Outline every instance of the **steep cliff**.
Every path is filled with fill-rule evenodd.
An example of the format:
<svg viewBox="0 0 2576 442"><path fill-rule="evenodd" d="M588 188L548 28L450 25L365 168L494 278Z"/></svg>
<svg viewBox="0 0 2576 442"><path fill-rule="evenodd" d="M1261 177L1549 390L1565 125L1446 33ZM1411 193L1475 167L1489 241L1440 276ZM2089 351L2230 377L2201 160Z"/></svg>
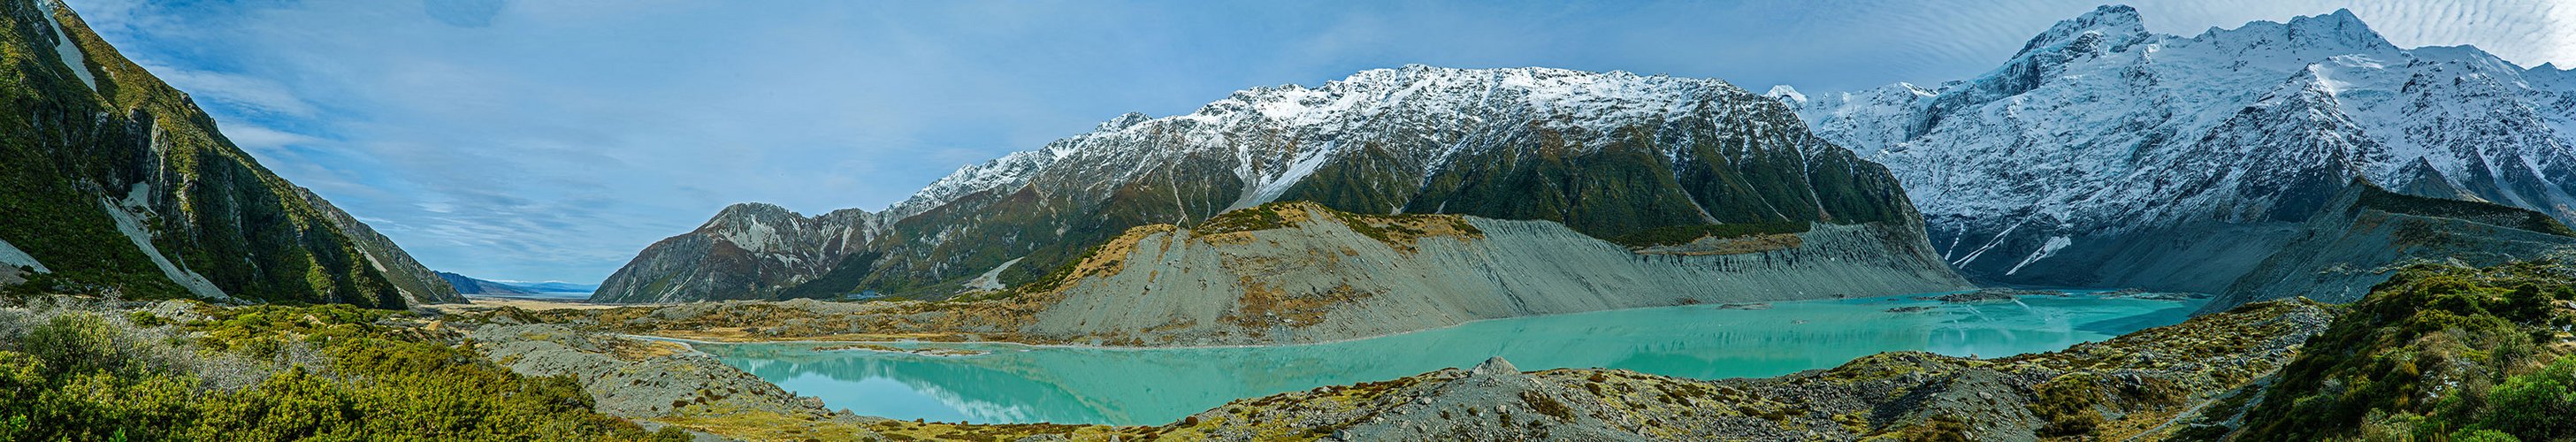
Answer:
<svg viewBox="0 0 2576 442"><path fill-rule="evenodd" d="M14 276L59 292L115 292L138 297L184 296L263 302L345 303L379 307L458 300L455 293L382 236L267 170L221 135L214 122L187 97L121 56L66 7L53 0L0 2L0 65L0 126L0 209L0 238L18 253L3 253L40 271Z"/></svg>

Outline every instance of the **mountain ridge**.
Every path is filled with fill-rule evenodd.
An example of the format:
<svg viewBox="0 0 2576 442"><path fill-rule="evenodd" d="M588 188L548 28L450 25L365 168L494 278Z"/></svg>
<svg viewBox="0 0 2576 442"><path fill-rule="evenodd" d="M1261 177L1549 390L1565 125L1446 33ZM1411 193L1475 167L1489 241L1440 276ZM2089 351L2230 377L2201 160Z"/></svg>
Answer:
<svg viewBox="0 0 2576 442"><path fill-rule="evenodd" d="M458 293L465 295L522 295L535 294L536 291L509 284L488 280L484 280L450 272L439 271L434 273L440 278L456 289Z"/></svg>
<svg viewBox="0 0 2576 442"><path fill-rule="evenodd" d="M272 173L224 137L188 95L163 83L90 31L77 14L56 0L0 2L0 43L12 48L0 60L9 80L0 82L0 105L16 110L0 122L0 179L0 235L33 272L6 276L41 291L153 297L192 297L235 302L341 303L386 308L463 300L389 240L312 193Z"/></svg>
<svg viewBox="0 0 2576 442"><path fill-rule="evenodd" d="M1071 262L1128 228L1150 224L1196 224L1223 212L1275 201L1312 201L1354 213L1444 213L1554 221L1598 238L1655 228L1698 224L1804 222L1914 224L1913 209L1882 168L1809 134L1785 106L1721 81L1541 68L1461 69L1415 65L1366 71L1316 87L1289 85L1241 90L1186 114L1155 118L1132 113L1104 121L1095 130L962 169L878 213L863 251L834 256L761 258L778 262L832 262L821 275L754 271L747 265L704 280L805 281L787 289L764 285L717 294L645 290L684 266L655 264L694 261L720 248L705 229L670 239L662 251L649 249L602 287L598 300L746 297L837 297L869 291L914 297L945 297L988 272L1002 286L1025 284Z"/></svg>
<svg viewBox="0 0 2576 442"><path fill-rule="evenodd" d="M1931 88L1902 83L1846 93L1812 93L1781 85L1768 94L1794 107L1819 135L1889 166L1913 197L1941 254L1971 278L1986 283L2135 287L2219 293L2250 268L2209 268L2186 277L2156 269L2167 261L2230 262L2239 258L2193 258L2210 252L2161 238L2225 238L2212 232L2297 229L2355 178L2420 196L2483 201L2539 211L2565 222L2576 218L2576 161L2574 112L2564 77L2517 67L2470 47L2398 48L2349 11L2210 29L2192 37L2149 33L2134 8L2108 5L2044 30L2001 66L1977 76Z"/></svg>

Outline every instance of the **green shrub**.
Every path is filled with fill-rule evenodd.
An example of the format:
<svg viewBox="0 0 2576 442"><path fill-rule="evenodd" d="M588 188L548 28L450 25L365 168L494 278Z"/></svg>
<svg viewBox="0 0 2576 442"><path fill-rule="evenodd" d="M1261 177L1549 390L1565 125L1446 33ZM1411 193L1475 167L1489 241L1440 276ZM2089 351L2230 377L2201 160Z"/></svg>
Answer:
<svg viewBox="0 0 2576 442"><path fill-rule="evenodd" d="M4 317L0 320L33 321L21 339L0 343L0 440L370 440L390 437L429 440L687 440L685 431L649 433L629 422L592 412L593 400L569 377L526 377L512 372L455 343L375 324L399 312L330 305L315 307L260 306L217 310L212 319L187 326L202 338L180 338L88 311ZM211 388L190 368L212 364L261 364L266 358L223 357L226 352L275 353L290 342L317 348L323 356L315 366L286 365L237 390Z"/></svg>
<svg viewBox="0 0 2576 442"><path fill-rule="evenodd" d="M2038 399L2028 407L2046 422L2039 431L2042 436L2072 436L2090 433L2103 421L2102 414L2095 408L2106 398L2098 385L2100 378L2088 373L2075 373L2061 376L2041 384L2038 388Z"/></svg>
<svg viewBox="0 0 2576 442"><path fill-rule="evenodd" d="M1535 391L1522 391L1520 396L1526 407L1536 412L1562 420L1572 420L1575 416L1573 410L1564 404L1550 397Z"/></svg>
<svg viewBox="0 0 2576 442"><path fill-rule="evenodd" d="M2576 361L2576 356L2566 356L2559 359L2541 370L2512 377L2492 390L2487 398L2488 411L2478 419L2475 428L2505 432L2526 440L2563 440L2576 439L2576 384Z"/></svg>
<svg viewBox="0 0 2576 442"><path fill-rule="evenodd" d="M94 313L79 312L54 316L28 331L20 348L42 361L52 370L46 374L51 377L100 372L123 375L133 375L159 361L151 361L150 348L158 343L131 335L105 318Z"/></svg>
<svg viewBox="0 0 2576 442"><path fill-rule="evenodd" d="M2492 430L2462 430L2461 432L2455 433L2448 438L2453 442L2519 442L2523 440L2509 434Z"/></svg>
<svg viewBox="0 0 2576 442"><path fill-rule="evenodd" d="M2265 390L2266 399L2247 414L2240 440L2312 440L2348 437L2358 433L2393 435L2422 440L2512 437L2527 440L2568 440L2576 437L2576 423L2565 418L2576 414L2576 397L2569 394L2576 363L2548 342L2554 339L2553 325L2568 322L2548 303L2570 290L2570 266L2552 261L2514 263L2478 269L2433 265L2406 268L2378 287L2306 344L2297 358L2275 376L2281 380ZM2537 361L2554 361L2543 368L2520 374Z"/></svg>

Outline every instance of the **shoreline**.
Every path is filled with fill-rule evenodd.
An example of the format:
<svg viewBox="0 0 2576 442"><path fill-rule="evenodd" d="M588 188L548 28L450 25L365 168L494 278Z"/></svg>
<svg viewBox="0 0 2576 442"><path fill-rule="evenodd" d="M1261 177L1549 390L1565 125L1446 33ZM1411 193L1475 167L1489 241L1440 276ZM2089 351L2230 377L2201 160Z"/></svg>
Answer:
<svg viewBox="0 0 2576 442"><path fill-rule="evenodd" d="M1670 306L1644 307L1477 319L1444 326L1370 336L1288 344L1246 344L1147 346L1120 346L1077 344L1048 344L985 340L971 341L794 339L739 341L710 340L647 334L611 333L616 336L676 342L688 345L695 351L693 344L735 345L780 344L927 344L982 345L1036 349L1075 349L1123 351L1211 349L1278 348L1337 344L1408 335L1459 327L1481 322L1578 315L1635 310L1679 308L1704 308L1714 310L1743 310L1726 308L1726 304L1687 304ZM1923 302L1935 305L1955 305L1947 302L1916 300L1917 296L1975 292L1971 290L1934 292L1854 298L1834 298L1779 301L1755 301L1769 303L1840 302L1873 300ZM2070 295L2088 296L2116 292L2122 289L2069 289ZM2021 295L2014 298L2062 298L2067 296L2047 295ZM2190 301L2137 298L2122 298L2166 302L2185 303ZM2207 301L2202 297L2194 301Z"/></svg>

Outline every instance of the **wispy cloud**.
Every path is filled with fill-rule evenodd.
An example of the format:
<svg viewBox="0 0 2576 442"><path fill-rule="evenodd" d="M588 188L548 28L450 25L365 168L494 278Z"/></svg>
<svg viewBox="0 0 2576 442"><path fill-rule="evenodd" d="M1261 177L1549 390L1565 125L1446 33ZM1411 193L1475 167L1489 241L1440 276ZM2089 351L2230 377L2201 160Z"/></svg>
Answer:
<svg viewBox="0 0 2576 442"><path fill-rule="evenodd" d="M255 125L239 123L221 127L223 134L238 146L249 150L260 151L279 149L294 145L308 145L321 143L325 140L305 135L284 132Z"/></svg>
<svg viewBox="0 0 2576 442"><path fill-rule="evenodd" d="M189 92L193 97L210 98L235 107L244 112L274 117L312 118L317 111L315 106L298 96L293 90L273 80L243 75L211 72L144 62L137 63L173 86Z"/></svg>
<svg viewBox="0 0 2576 442"><path fill-rule="evenodd" d="M1900 81L1933 82L1982 73L2047 25L2091 9L2090 3L2043 0L1893 2L1772 0L1725 2L1350 1L1317 3L986 1L953 2L496 0L159 2L136 0L70 0L89 22L130 57L199 99L234 139L272 168L365 218L433 267L493 279L595 281L654 240L692 228L726 203L759 199L810 212L890 204L956 167L1042 144L1126 111L1176 115L1246 86L1330 81L1361 69L1416 63L1469 67L1546 66L1724 78L1742 85L1850 89ZM2351 8L2401 45L2474 44L2524 64L2576 60L2576 8L2548 0L2432 2L2220 1L2140 0L2152 29L2175 33Z"/></svg>

